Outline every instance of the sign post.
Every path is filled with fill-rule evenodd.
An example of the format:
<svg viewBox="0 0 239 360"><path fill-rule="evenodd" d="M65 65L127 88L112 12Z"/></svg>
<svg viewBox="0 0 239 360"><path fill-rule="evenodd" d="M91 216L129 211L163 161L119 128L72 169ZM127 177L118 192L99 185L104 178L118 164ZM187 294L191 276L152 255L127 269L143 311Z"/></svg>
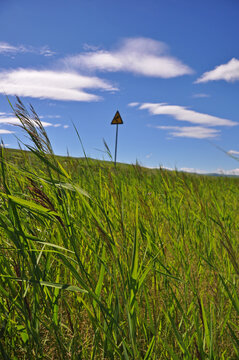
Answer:
<svg viewBox="0 0 239 360"><path fill-rule="evenodd" d="M118 126L119 124L123 124L123 123L122 119L118 110L117 111L111 123L111 125L116 125L116 132L115 149L115 159L114 161L116 167L117 148L118 140Z"/></svg>

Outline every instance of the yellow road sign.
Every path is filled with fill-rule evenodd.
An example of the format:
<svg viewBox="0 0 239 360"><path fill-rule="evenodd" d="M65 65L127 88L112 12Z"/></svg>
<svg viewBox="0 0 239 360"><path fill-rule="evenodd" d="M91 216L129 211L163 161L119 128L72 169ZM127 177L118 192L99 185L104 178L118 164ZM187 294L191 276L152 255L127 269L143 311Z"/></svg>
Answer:
<svg viewBox="0 0 239 360"><path fill-rule="evenodd" d="M117 111L111 123L112 124L123 124L123 122L120 114L119 111Z"/></svg>

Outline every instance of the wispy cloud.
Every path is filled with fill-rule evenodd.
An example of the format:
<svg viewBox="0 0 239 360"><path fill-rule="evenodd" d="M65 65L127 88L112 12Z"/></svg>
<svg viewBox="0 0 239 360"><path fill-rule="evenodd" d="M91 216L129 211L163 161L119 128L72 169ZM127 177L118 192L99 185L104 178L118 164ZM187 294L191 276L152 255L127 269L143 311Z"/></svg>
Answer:
<svg viewBox="0 0 239 360"><path fill-rule="evenodd" d="M45 118L54 119L58 119L62 117L59 115L42 115L38 117L41 119Z"/></svg>
<svg viewBox="0 0 239 360"><path fill-rule="evenodd" d="M227 153L230 155L239 155L239 151L231 150L230 149Z"/></svg>
<svg viewBox="0 0 239 360"><path fill-rule="evenodd" d="M139 106L140 111L144 109L148 110L150 114L155 115L166 115L171 116L175 119L179 121L184 121L196 124L207 126L233 126L238 124L233 121L203 113L200 113L182 106L173 105L169 105L166 103L144 103Z"/></svg>
<svg viewBox="0 0 239 360"><path fill-rule="evenodd" d="M234 175L238 176L239 174L239 170L238 168L226 170L224 169L219 169L221 168L214 170L216 171L211 172L211 171L209 172L205 170L195 168L191 168L183 167L178 170L180 171L192 173L202 174L206 174L211 175L209 174L227 175Z"/></svg>
<svg viewBox="0 0 239 360"><path fill-rule="evenodd" d="M4 42L0 42L0 55L15 55L21 53L31 53L46 56L52 56L55 54L54 52L50 50L48 46L38 47L39 48L35 47L22 45L17 45L17 46L9 44L10 43Z"/></svg>
<svg viewBox="0 0 239 360"><path fill-rule="evenodd" d="M130 107L136 107L140 105L138 102L132 102L127 105Z"/></svg>
<svg viewBox="0 0 239 360"><path fill-rule="evenodd" d="M228 63L220 65L214 68L213 70L203 73L201 77L196 80L196 83L204 83L209 81L224 80L228 82L232 82L237 81L239 80L239 60L235 58L232 58Z"/></svg>
<svg viewBox="0 0 239 360"><path fill-rule="evenodd" d="M78 55L69 57L64 60L66 65L90 70L96 70L113 72L124 71L151 77L170 78L193 73L193 70L188 66L184 64L179 60L168 53L167 47L164 43L148 38L125 38L116 49L110 50L98 50L86 52Z"/></svg>
<svg viewBox="0 0 239 360"><path fill-rule="evenodd" d="M208 98L211 96L208 94L203 93L199 93L197 94L193 94L192 97L195 98Z"/></svg>
<svg viewBox="0 0 239 360"><path fill-rule="evenodd" d="M10 113L2 112L0 112L0 116L7 116L12 115Z"/></svg>
<svg viewBox="0 0 239 360"><path fill-rule="evenodd" d="M44 118L54 119L58 119L62 117L59 115L45 115Z"/></svg>
<svg viewBox="0 0 239 360"><path fill-rule="evenodd" d="M93 77L85 76L72 72L24 69L20 68L21 69L0 72L0 93L11 95L25 96L29 97L59 100L80 101L97 101L101 99L100 96L86 92L85 89L97 89L107 91L113 91L118 90L108 82L97 77Z"/></svg>
<svg viewBox="0 0 239 360"><path fill-rule="evenodd" d="M178 170L180 171L192 173L202 174L206 174L208 172L206 171L201 169L193 168L185 167L183 167Z"/></svg>
<svg viewBox="0 0 239 360"><path fill-rule="evenodd" d="M4 129L0 129L0 134L11 134L15 132Z"/></svg>
<svg viewBox="0 0 239 360"><path fill-rule="evenodd" d="M0 126L1 124L10 125L21 125L21 124L20 120L16 117L12 116L6 117L1 117L0 115ZM41 122L44 127L48 127L50 126L57 127L62 125L60 124L53 124L48 122L42 121Z"/></svg>
<svg viewBox="0 0 239 360"><path fill-rule="evenodd" d="M200 139L214 138L218 136L220 134L220 130L213 129L211 128L207 128L199 126L182 127L176 126L153 126L151 125L149 126L158 129L165 130L169 131L169 134L174 137L182 137Z"/></svg>
<svg viewBox="0 0 239 360"><path fill-rule="evenodd" d="M0 125L21 125L21 123L19 119L12 114L4 113L0 113ZM56 127L54 128L61 127L61 126L65 129L69 127L69 125L64 125L60 123L52 123L41 120L47 117L52 119L56 118L57 119L62 117L59 115L44 115L46 116L41 116L39 117L43 126L46 127ZM9 132L12 133L12 132L13 131ZM6 131L8 131L7 129Z"/></svg>
<svg viewBox="0 0 239 360"><path fill-rule="evenodd" d="M97 46L85 43L83 46L83 49L86 51L95 51L99 50L99 46Z"/></svg>
<svg viewBox="0 0 239 360"><path fill-rule="evenodd" d="M218 169L217 168L216 173L224 175L234 175L239 176L239 168L237 168L228 170L222 169Z"/></svg>

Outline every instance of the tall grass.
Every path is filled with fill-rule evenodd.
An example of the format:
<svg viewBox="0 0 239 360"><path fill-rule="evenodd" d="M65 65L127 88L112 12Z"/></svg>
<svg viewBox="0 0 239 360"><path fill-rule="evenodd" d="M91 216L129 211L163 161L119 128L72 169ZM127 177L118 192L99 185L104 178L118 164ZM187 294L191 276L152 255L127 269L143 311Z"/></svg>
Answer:
<svg viewBox="0 0 239 360"><path fill-rule="evenodd" d="M49 139L33 107L29 112L19 99L14 109L15 115L20 119L22 129L32 142L27 145L30 152L18 151L16 156L1 146L0 231L0 354L3 359L185 359L239 359L238 230L238 211L239 183L237 178L216 178L159 170L147 170L138 165L114 167L113 163L99 162L88 159L59 158L54 155Z"/></svg>

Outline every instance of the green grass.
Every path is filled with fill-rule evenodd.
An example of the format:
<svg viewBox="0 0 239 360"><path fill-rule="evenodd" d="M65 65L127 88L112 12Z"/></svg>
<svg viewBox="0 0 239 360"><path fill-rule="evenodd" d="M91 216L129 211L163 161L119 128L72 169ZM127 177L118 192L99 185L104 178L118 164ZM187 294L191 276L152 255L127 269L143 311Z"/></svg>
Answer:
<svg viewBox="0 0 239 360"><path fill-rule="evenodd" d="M18 103L15 111L32 142L28 151L1 149L0 218L0 359L189 359L239 359L239 298L238 289L239 263L238 259L239 189L239 178L198 176L173 171L144 169L138 165L120 165L116 167L110 162L54 156L47 135L39 125L36 113L28 113L22 104Z"/></svg>

